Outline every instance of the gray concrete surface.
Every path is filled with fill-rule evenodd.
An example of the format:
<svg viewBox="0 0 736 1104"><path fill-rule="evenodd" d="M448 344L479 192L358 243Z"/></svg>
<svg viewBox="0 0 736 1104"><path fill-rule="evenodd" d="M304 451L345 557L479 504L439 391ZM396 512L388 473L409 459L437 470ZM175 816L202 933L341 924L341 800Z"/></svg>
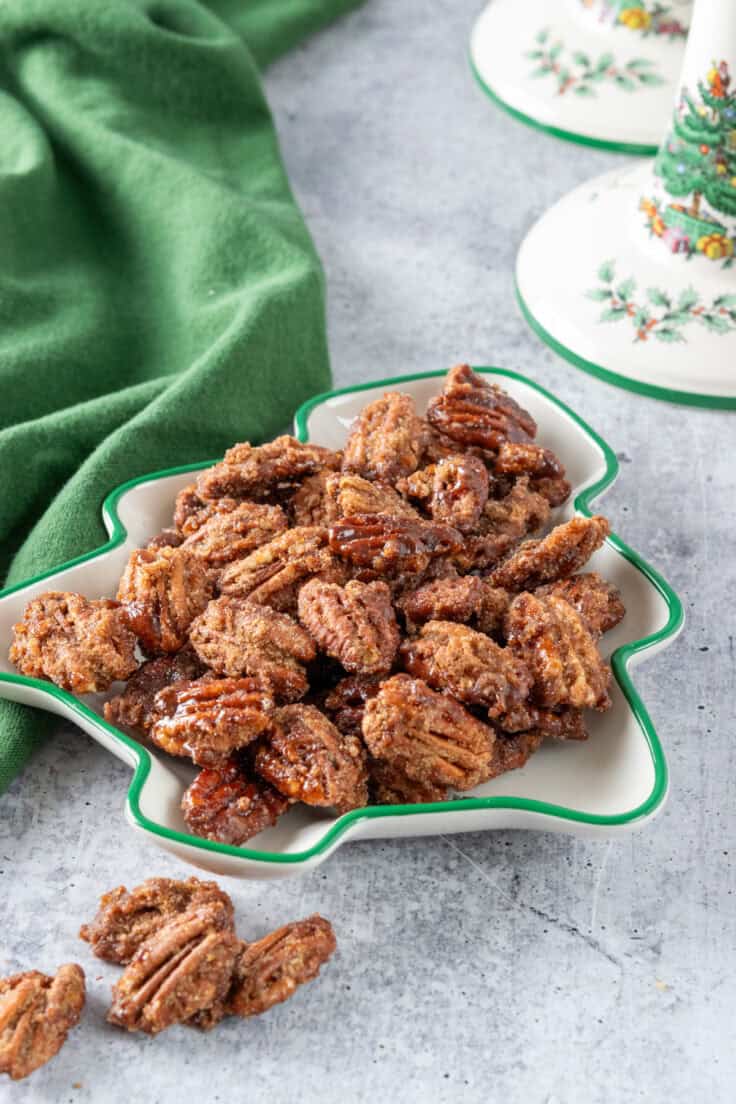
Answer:
<svg viewBox="0 0 736 1104"><path fill-rule="evenodd" d="M366 6L280 63L267 78L289 172L327 268L332 353L337 384L449 365L459 358L514 367L547 385L584 415L621 454L622 472L604 505L618 531L666 574L683 596L690 623L677 645L641 667L635 677L666 745L673 789L667 810L643 833L607 843L541 835L505 833L348 845L311 877L278 885L229 883L243 930L254 934L316 909L333 919L341 951L317 984L258 1021L226 1023L209 1037L178 1029L152 1041L106 1028L102 1017L113 970L93 961L74 935L101 890L157 873L182 874L182 866L145 846L120 820L127 771L84 735L63 727L0 803L0 972L79 959L88 969L92 997L84 1028L53 1063L22 1085L0 1087L0 1100L32 1102L266 1101L270 1104L447 1101L511 1104L598 1104L731 1101L734 1081L734 807L733 508L734 416L665 405L602 385L551 356L526 329L513 304L512 271L518 245L533 219L570 187L615 163L615 157L564 144L520 126L495 109L471 81L465 44L479 0L369 0Z"/></svg>

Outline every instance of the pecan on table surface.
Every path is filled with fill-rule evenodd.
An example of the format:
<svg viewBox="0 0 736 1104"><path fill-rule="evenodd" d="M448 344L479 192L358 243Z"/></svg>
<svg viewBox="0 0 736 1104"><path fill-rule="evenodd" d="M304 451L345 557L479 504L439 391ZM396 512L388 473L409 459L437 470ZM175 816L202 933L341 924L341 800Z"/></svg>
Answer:
<svg viewBox="0 0 736 1104"><path fill-rule="evenodd" d="M597 637L615 627L625 616L625 608L620 592L615 585L605 580L596 571L571 576L557 582L538 588L535 592L538 597L546 597L552 594L562 598L575 608L592 634Z"/></svg>
<svg viewBox="0 0 736 1104"><path fill-rule="evenodd" d="M216 510L185 539L183 548L208 566L217 569L235 560L241 559L285 530L288 524L286 516L280 506L244 501L227 500L229 508Z"/></svg>
<svg viewBox="0 0 736 1104"><path fill-rule="evenodd" d="M340 814L367 804L367 776L365 752L359 739L341 733L320 710L313 706L299 704L283 707L274 713L274 730L256 752L254 763L256 772L286 797L309 805L335 808Z"/></svg>
<svg viewBox="0 0 736 1104"><path fill-rule="evenodd" d="M180 915L156 930L138 949L113 988L113 999L107 1018L109 1022L133 1031L140 1031L154 1035L177 1023L197 1022L196 1017L222 1005L229 991L240 943L231 928L221 926L221 912L202 905ZM217 1019L209 1014L206 1020L199 1021L199 1026L213 1026Z"/></svg>
<svg viewBox="0 0 736 1104"><path fill-rule="evenodd" d="M317 914L305 919L288 924L255 942L244 945L236 961L233 983L227 1003L228 1012L243 1017L260 1014L291 997L299 986L315 978L323 965L337 948L334 933L329 922Z"/></svg>
<svg viewBox="0 0 736 1104"><path fill-rule="evenodd" d="M375 479L390 483L416 470L422 450L423 438L422 424L416 413L412 398L408 395L390 391L365 407L356 420L352 428L345 447L342 465L343 471L352 472L370 479Z"/></svg>
<svg viewBox="0 0 736 1104"><path fill-rule="evenodd" d="M314 577L333 582L345 582L347 575L346 568L328 547L328 531L321 527L306 526L290 529L263 545L248 556L228 566L219 578L219 588L222 594L245 598L260 605L268 606L278 611L292 613L296 612L298 591L303 583Z"/></svg>
<svg viewBox="0 0 736 1104"><path fill-rule="evenodd" d="M305 478L324 468L337 469L341 457L332 451L317 445L302 443L290 436L284 435L256 448L247 442L237 444L227 451L223 461L201 473L196 480L196 494L205 501L224 497L262 499L281 486L296 486Z"/></svg>
<svg viewBox="0 0 736 1104"><path fill-rule="evenodd" d="M364 583L353 579L343 587L315 579L305 584L299 592L298 607L300 621L320 647L329 655L337 659L348 672L368 675L386 673L390 670L399 647L400 637L388 586L382 582Z"/></svg>
<svg viewBox="0 0 736 1104"><path fill-rule="evenodd" d="M401 649L403 663L409 673L436 689L445 691L466 704L486 707L492 719L501 716L526 700L532 685L532 677L524 662L511 650L501 647L487 636L468 627L454 622L432 621L423 626L418 636L404 642Z"/></svg>
<svg viewBox="0 0 736 1104"><path fill-rule="evenodd" d="M242 599L224 596L211 602L203 613L191 626L190 637L193 646L200 659L216 673L233 677L250 675L270 685L276 696L291 701L303 696L308 687L304 664L314 659L316 653L314 643L306 631L287 615Z"/></svg>
<svg viewBox="0 0 736 1104"><path fill-rule="evenodd" d="M455 454L415 473L406 480L407 497L422 501L434 521L452 526L462 533L470 533L476 529L489 495L489 480L488 471L482 460L470 454L459 455Z"/></svg>
<svg viewBox="0 0 736 1104"><path fill-rule="evenodd" d="M11 660L25 676L44 678L73 693L82 694L105 691L115 680L127 679L138 667L135 651L136 640L119 603L108 599L91 600L74 593L49 591L31 600L25 608L22 621L13 626L14 636L9 655Z"/></svg>
<svg viewBox="0 0 736 1104"><path fill-rule="evenodd" d="M68 1033L78 1022L85 1003L85 978L83 970L76 963L61 966L53 977L34 970L0 979L0 1073L8 1074L13 1080L23 1079L56 1055L66 1041Z"/></svg>
<svg viewBox="0 0 736 1104"><path fill-rule="evenodd" d="M340 518L359 514L368 515L382 514L390 517L418 518L419 514L402 496L399 492L387 483L368 480L354 473L344 472L340 474L330 474L326 481L326 492L332 507L328 510L330 525Z"/></svg>
<svg viewBox="0 0 736 1104"><path fill-rule="evenodd" d="M151 878L129 891L122 885L101 896L98 912L91 922L82 926L79 933L80 938L90 943L93 953L100 959L122 965L127 964L146 941L174 918L193 909L206 906L214 914L219 913L218 923L224 928L233 927L233 907L230 897L213 882L191 877L185 880L166 878Z"/></svg>
<svg viewBox="0 0 736 1104"><path fill-rule="evenodd" d="M542 598L523 592L511 603L506 621L506 629L509 646L516 649L534 676L534 698L536 703L547 708L567 706L605 710L612 704L608 695L610 671L599 653L596 642L576 610L565 600L554 595Z"/></svg>
<svg viewBox="0 0 736 1104"><path fill-rule="evenodd" d="M524 442L535 436L537 427L531 415L500 387L487 381L466 365L458 365L449 372L442 393L430 401L427 411L427 418L436 429L464 445L474 445L496 452L504 441Z"/></svg>
<svg viewBox="0 0 736 1104"><path fill-rule="evenodd" d="M251 776L237 759L231 758L215 767L203 769L189 786L182 800L182 809L185 821L195 835L234 846L238 846L275 824L289 806L289 801L262 779Z"/></svg>
<svg viewBox="0 0 736 1104"><path fill-rule="evenodd" d="M493 569L489 577L492 584L515 592L534 589L545 584L563 579L579 571L609 535L610 527L607 519L601 516L595 516L590 518L576 517L556 527L545 538L525 542L506 560Z"/></svg>
<svg viewBox="0 0 736 1104"><path fill-rule="evenodd" d="M234 752L248 745L268 730L271 725L270 715L275 705L273 698L256 679L249 678L206 679L174 684L159 691L155 698L152 723L149 732L152 741L171 755L187 756L200 766L213 766L222 762Z"/></svg>
<svg viewBox="0 0 736 1104"><path fill-rule="evenodd" d="M177 652L186 644L187 634L192 621L206 606L212 595L212 584L202 563L183 549L166 547L155 549L140 549L133 552L120 581L117 598L122 604L129 623L147 651L152 654Z"/></svg>
<svg viewBox="0 0 736 1104"><path fill-rule="evenodd" d="M377 696L366 703L363 721L363 739L374 758L396 764L409 777L420 783L466 790L487 779L495 732L475 718L458 702L429 688L425 682L401 673L384 682Z"/></svg>
<svg viewBox="0 0 736 1104"><path fill-rule="evenodd" d="M324 710L337 729L345 735L354 735L361 736L363 714L366 701L377 694L382 680L382 676L351 675L340 680L326 695L323 702Z"/></svg>
<svg viewBox="0 0 736 1104"><path fill-rule="evenodd" d="M154 699L159 691L175 683L197 679L206 672L204 667L192 649L188 646L174 655L166 655L147 661L131 676L122 692L109 700L104 704L104 717L112 724L123 725L146 732L152 723Z"/></svg>
<svg viewBox="0 0 736 1104"><path fill-rule="evenodd" d="M459 551L462 546L462 535L451 527L428 521L379 515L356 515L344 518L329 529L330 547L340 556L358 568L367 568L379 574L393 575L402 572L420 573L427 568L432 558Z"/></svg>

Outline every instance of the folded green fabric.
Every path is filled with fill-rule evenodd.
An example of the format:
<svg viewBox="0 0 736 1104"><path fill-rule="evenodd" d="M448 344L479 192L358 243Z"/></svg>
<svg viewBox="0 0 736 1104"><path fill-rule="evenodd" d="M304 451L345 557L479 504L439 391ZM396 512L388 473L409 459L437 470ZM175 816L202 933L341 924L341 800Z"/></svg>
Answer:
<svg viewBox="0 0 736 1104"><path fill-rule="evenodd" d="M285 425L297 404L329 384L322 273L311 240L288 187L257 68L358 0L114 0L5 0L0 6L0 547L0 570L11 584L95 547L105 538L99 506L109 490L122 481L160 468L217 456L235 440L266 438ZM7 703L0 703L0 792L19 769L48 726L48 716Z"/></svg>

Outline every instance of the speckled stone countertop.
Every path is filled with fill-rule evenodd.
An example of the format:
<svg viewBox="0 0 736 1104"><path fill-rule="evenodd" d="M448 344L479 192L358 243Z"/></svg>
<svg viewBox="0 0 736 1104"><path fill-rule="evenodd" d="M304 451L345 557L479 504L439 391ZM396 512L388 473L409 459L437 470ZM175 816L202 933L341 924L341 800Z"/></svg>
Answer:
<svg viewBox="0 0 736 1104"><path fill-rule="evenodd" d="M106 1027L103 1018L114 970L92 959L75 934L102 890L155 874L186 874L181 864L146 845L121 819L128 769L72 727L62 727L0 802L0 973L77 959L87 968L91 996L84 1027L52 1063L23 1084L0 1084L0 1100L35 1102L236 1102L328 1104L478 1101L487 1104L603 1104L732 1100L736 1064L733 1042L735 938L734 879L734 616L734 415L671 406L611 388L556 359L528 331L515 308L511 273L519 243L533 220L570 187L622 160L534 133L497 111L472 82L466 44L479 0L369 0L365 7L278 63L266 80L291 178L324 261L328 280L331 347L336 385L450 365L459 359L516 368L552 389L586 418L618 451L622 474L604 502L616 530L665 574L683 597L689 623L679 642L638 669L635 676L669 755L672 791L666 811L643 832L606 843L542 834L497 833L349 844L310 877L268 885L222 880L235 899L240 928L255 936L284 921L319 910L334 921L340 951L318 982L259 1020L225 1023L208 1037L178 1028L153 1041Z"/></svg>

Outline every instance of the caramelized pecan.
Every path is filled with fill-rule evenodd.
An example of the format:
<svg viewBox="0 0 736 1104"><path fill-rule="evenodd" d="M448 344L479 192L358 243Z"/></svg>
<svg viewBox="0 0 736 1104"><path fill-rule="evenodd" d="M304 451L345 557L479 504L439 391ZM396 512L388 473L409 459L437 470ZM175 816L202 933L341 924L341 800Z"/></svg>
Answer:
<svg viewBox="0 0 736 1104"><path fill-rule="evenodd" d="M338 730L345 735L361 735L363 713L366 701L377 694L383 676L352 675L342 679L324 697L324 710Z"/></svg>
<svg viewBox="0 0 736 1104"><path fill-rule="evenodd" d="M195 835L234 846L238 846L275 824L288 807L289 801L263 780L250 777L238 759L230 758L216 767L203 769L187 789L182 800L182 811L187 825Z"/></svg>
<svg viewBox="0 0 736 1104"><path fill-rule="evenodd" d="M497 385L488 382L466 365L458 365L449 372L442 394L430 401L427 411L427 418L433 426L444 434L465 445L475 445L496 452L504 441L525 442L536 435L536 425L531 415Z"/></svg>
<svg viewBox="0 0 736 1104"><path fill-rule="evenodd" d="M355 515L346 518L332 526L329 531L330 546L336 553L356 566L370 569L378 573L420 572L426 569L433 557L459 551L462 545L462 535L453 528L427 521L378 515Z"/></svg>
<svg viewBox="0 0 736 1104"><path fill-rule="evenodd" d="M206 678L199 680L178 683L165 688L156 695L153 711L153 720L149 734L152 741L168 753L177 756L187 756L200 766L215 766L266 732L271 727L270 714L274 707L274 700L257 680L250 678L235 678L219 679Z"/></svg>
<svg viewBox="0 0 736 1104"><path fill-rule="evenodd" d="M443 802L449 798L449 788L426 781L417 781L406 774L398 761L390 762L371 758L369 762L369 786L372 800L375 804L388 805Z"/></svg>
<svg viewBox="0 0 736 1104"><path fill-rule="evenodd" d="M541 478L560 478L565 476L565 467L553 451L531 442L521 442L503 441L500 446L498 453L493 463L494 474L510 475L525 475Z"/></svg>
<svg viewBox="0 0 736 1104"><path fill-rule="evenodd" d="M477 534L467 538L463 547L455 557L458 566L464 571L483 569L495 563L510 552L523 537L539 529L547 522L550 512L549 504L545 498L531 489L528 477L520 477L502 499L490 499L486 504L477 529Z"/></svg>
<svg viewBox="0 0 736 1104"><path fill-rule="evenodd" d="M13 1080L23 1079L56 1055L65 1042L69 1031L78 1023L85 1001L85 979L83 970L76 964L61 965L54 977L33 970L0 979L0 1073L8 1074Z"/></svg>
<svg viewBox="0 0 736 1104"><path fill-rule="evenodd" d="M212 595L212 584L202 564L182 548L165 548L136 550L132 553L119 585L118 600L122 603L129 623L147 651L155 654L177 652L185 645L187 632L192 621L206 606Z"/></svg>
<svg viewBox="0 0 736 1104"><path fill-rule="evenodd" d="M387 673L392 666L399 644L399 631L394 614L389 587L383 582L363 583L354 579L343 587L315 579L305 584L299 592L298 607L300 620L320 647L340 662L347 671L369 675Z"/></svg>
<svg viewBox="0 0 736 1104"><path fill-rule="evenodd" d="M410 474L417 468L423 444L422 424L415 411L411 396L390 391L365 407L354 424L345 447L342 466L344 471L391 483L402 477Z"/></svg>
<svg viewBox="0 0 736 1104"><path fill-rule="evenodd" d="M423 500L434 521L452 526L462 533L472 533L477 526L489 496L489 478L487 468L481 459L469 454L461 455L456 454L445 458L406 479L408 497Z"/></svg>
<svg viewBox="0 0 736 1104"><path fill-rule="evenodd" d="M505 561L495 568L489 577L492 584L514 592L534 589L544 584L565 578L577 572L603 543L610 531L608 520L600 515L589 518L577 517L555 528L544 539L527 541Z"/></svg>
<svg viewBox="0 0 736 1104"><path fill-rule="evenodd" d="M233 985L227 1003L228 1011L243 1018L260 1014L291 997L299 986L315 978L321 967L330 957L337 947L331 923L317 914L305 919L288 924L253 943L244 945L236 961Z"/></svg>
<svg viewBox="0 0 736 1104"><path fill-rule="evenodd" d="M400 596L397 604L404 613L410 630L427 621L451 621L461 623L470 623L482 632L495 633L501 628L511 597L506 591L491 587L483 578L469 575L456 578L436 579Z"/></svg>
<svg viewBox="0 0 736 1104"><path fill-rule="evenodd" d="M110 723L147 731L153 721L153 707L156 694L166 687L179 682L197 679L204 674L205 669L192 649L188 646L179 653L163 656L147 661L129 679L122 693L104 703L104 716Z"/></svg>
<svg viewBox="0 0 736 1104"><path fill-rule="evenodd" d="M591 633L595 636L599 636L615 627L625 616L625 608L619 590L611 583L605 580L596 572L573 575L554 583L538 588L535 592L539 598L553 594L564 599L577 610Z"/></svg>
<svg viewBox="0 0 736 1104"><path fill-rule="evenodd" d="M279 506L227 499L219 502L221 508L212 512L185 540L183 546L189 554L195 556L209 567L217 569L235 560L243 558L287 528L287 518ZM223 501L228 504L227 508L222 508Z"/></svg>
<svg viewBox="0 0 736 1104"><path fill-rule="evenodd" d="M370 481L356 474L346 472L339 474L329 474L326 480L326 491L330 504L328 524L332 524L340 518L356 515L382 515L417 519L419 515L394 488L385 483Z"/></svg>
<svg viewBox="0 0 736 1104"><path fill-rule="evenodd" d="M227 451L222 462L202 472L196 482L196 494L202 499L207 500L225 497L262 499L279 486L295 485L322 468L337 469L340 457L330 450L316 445L302 443L290 436L284 435L256 448L247 442L235 445Z"/></svg>

